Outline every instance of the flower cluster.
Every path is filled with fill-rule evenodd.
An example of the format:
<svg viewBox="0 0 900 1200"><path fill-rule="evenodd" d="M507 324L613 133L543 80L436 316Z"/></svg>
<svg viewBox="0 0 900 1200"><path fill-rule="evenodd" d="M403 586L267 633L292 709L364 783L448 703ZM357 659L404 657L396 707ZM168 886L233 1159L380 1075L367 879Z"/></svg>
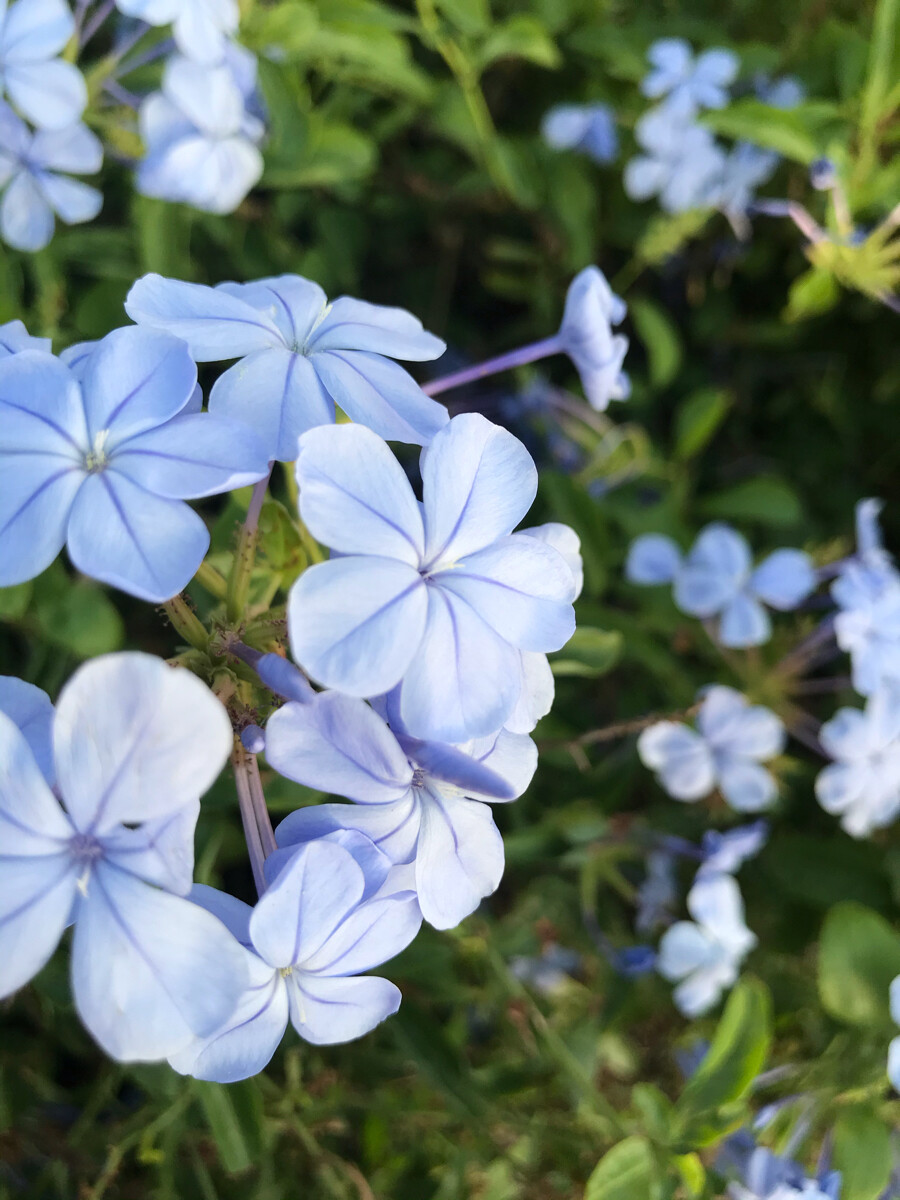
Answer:
<svg viewBox="0 0 900 1200"><path fill-rule="evenodd" d="M541 124L542 135L547 145L556 150L578 150L600 164L605 164L614 160L618 152L618 139L613 111L607 104L597 103L586 105L574 105L568 104L556 106L546 113Z"/></svg>

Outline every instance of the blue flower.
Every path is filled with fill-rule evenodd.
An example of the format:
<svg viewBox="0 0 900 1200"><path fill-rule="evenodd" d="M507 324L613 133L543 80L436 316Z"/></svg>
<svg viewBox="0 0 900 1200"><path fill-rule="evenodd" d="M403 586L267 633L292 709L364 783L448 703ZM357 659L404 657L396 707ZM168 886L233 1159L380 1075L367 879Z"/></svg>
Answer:
<svg viewBox="0 0 900 1200"><path fill-rule="evenodd" d="M196 1036L211 1033L232 1012L244 988L244 955L224 926L181 897L191 888L194 831L201 795L214 781L232 748L231 724L223 707L198 679L145 654L129 653L99 657L80 669L61 693L52 725L56 799L23 733L0 712L0 842L0 995L8 996L28 982L48 961L68 924L74 922L71 973L76 1007L87 1028L112 1057L126 1061L150 1061L177 1052ZM46 749L46 706L38 699L40 753Z"/></svg>
<svg viewBox="0 0 900 1200"><path fill-rule="evenodd" d="M678 38L659 39L650 46L647 56L653 68L642 81L641 88L644 95L655 100L666 96L666 107L683 116L692 116L701 108L722 109L728 102L727 88L736 78L739 67L739 58L727 49L716 48L703 52L695 58L688 42Z"/></svg>
<svg viewBox="0 0 900 1200"><path fill-rule="evenodd" d="M53 761L52 731L54 712L49 696L40 688L14 677L0 676L0 712L13 721L24 737L41 772L51 787L55 786L55 769Z"/></svg>
<svg viewBox="0 0 900 1200"><path fill-rule="evenodd" d="M636 156L626 164L623 181L626 192L631 199L643 200L658 194L661 206L666 212L679 213L692 209L713 206L715 189L725 167L725 154L708 129L695 124L681 112L666 105L651 110L639 119L635 127L635 137L644 154Z"/></svg>
<svg viewBox="0 0 900 1200"><path fill-rule="evenodd" d="M779 164L779 156L774 152L760 148L748 142L738 142L723 160L721 175L715 182L708 201L727 215L733 218L745 215L755 199L756 190L770 179Z"/></svg>
<svg viewBox="0 0 900 1200"><path fill-rule="evenodd" d="M58 130L45 130L32 133L7 105L0 103L0 189L4 190L0 210L0 237L18 250L37 251L46 246L53 236L56 216L69 225L92 220L102 207L102 193L81 181L68 178L66 174L93 174L101 168L103 156L102 145L93 133L80 123Z"/></svg>
<svg viewBox="0 0 900 1200"><path fill-rule="evenodd" d="M613 293L603 273L595 266L586 267L574 278L567 292L563 319L558 335L560 349L570 357L580 376L588 401L595 410L604 412L611 400L626 400L630 394L630 382L621 369L628 347L628 339L622 335L613 335L611 325L619 324L625 316L626 307L622 299Z"/></svg>
<svg viewBox="0 0 900 1200"><path fill-rule="evenodd" d="M208 548L209 535L203 520L181 500L216 494L260 479L268 469L266 454L247 427L212 415L185 411L195 393L196 369L183 343L166 335L128 327L106 336L80 367L80 377L52 355L26 350L0 362L0 587L23 582L42 572L66 544L73 564L84 573L153 603L169 599L189 582Z"/></svg>
<svg viewBox="0 0 900 1200"><path fill-rule="evenodd" d="M721 523L714 523L702 530L685 559L675 543L662 535L645 535L635 540L629 549L625 572L630 581L645 585L673 582L675 603L684 612L706 619L719 617L718 638L724 646L739 648L762 644L771 637L771 621L762 603L785 612L800 604L816 587L817 577L809 556L799 550L783 549L773 552L754 570L747 541L731 527Z"/></svg>
<svg viewBox="0 0 900 1200"><path fill-rule="evenodd" d="M445 408L425 395L408 373L390 358L420 361L438 357L445 349L443 341L424 331L420 322L408 312L342 297L330 304L320 286L298 276L284 276L242 285L229 283L212 288L149 275L135 283L126 300L126 312L141 325L166 331L185 339L196 362L242 358L215 383L210 398L210 412L251 422L274 459L291 462L297 457L299 436L313 427L335 422L335 405L385 438L427 445L448 420Z"/></svg>
<svg viewBox="0 0 900 1200"><path fill-rule="evenodd" d="M795 108L804 101L806 94L804 86L796 77L788 76L773 78L763 73L758 73L754 79L754 91L759 100L775 108L786 110Z"/></svg>
<svg viewBox="0 0 900 1200"><path fill-rule="evenodd" d="M542 136L550 147L560 150L576 149L580 150L597 162L603 164L613 161L617 155L618 147L614 113L607 104L598 103L589 105L561 105L548 110L541 123Z"/></svg>
<svg viewBox="0 0 900 1200"><path fill-rule="evenodd" d="M182 54L204 65L214 65L220 61L228 43L228 37L238 31L239 9L236 0L114 0L119 12L154 26L172 24L175 42Z"/></svg>
<svg viewBox="0 0 900 1200"><path fill-rule="evenodd" d="M756 856L768 839L769 827L766 821L760 820L751 823L725 832L710 830L703 834L702 844L703 862L698 872L698 877L712 873L734 874L746 861Z"/></svg>
<svg viewBox="0 0 900 1200"><path fill-rule="evenodd" d="M325 839L309 843L293 853L253 909L232 897L205 887L195 887L192 898L224 921L245 950L250 982L235 1012L219 1027L169 1059L178 1072L217 1082L231 1082L254 1075L266 1067L290 1022L303 1039L316 1045L347 1042L363 1035L398 1010L402 994L386 979L363 974L398 954L414 939L422 917L410 892L371 896L370 875L360 863L370 861L357 849Z"/></svg>
<svg viewBox="0 0 900 1200"><path fill-rule="evenodd" d="M0 326L0 360L10 355L29 349L51 352L52 342L50 338L34 337L28 334L24 324L19 320L14 320Z"/></svg>
<svg viewBox="0 0 900 1200"><path fill-rule="evenodd" d="M815 785L817 798L824 809L833 814L840 814L842 827L854 837L862 837L893 822L900 810L900 686L882 686L869 697L865 709L842 708L820 728L819 740L833 762L819 773Z"/></svg>
<svg viewBox="0 0 900 1200"><path fill-rule="evenodd" d="M204 211L222 214L234 211L262 175L263 160L257 144L265 133L262 121L247 109L248 97L242 89L243 65L237 71L231 59L206 67L181 56L173 56L166 65L161 90L145 98L139 112L139 125L147 153L138 170L137 187L144 195L187 204Z"/></svg>
<svg viewBox="0 0 900 1200"><path fill-rule="evenodd" d="M87 101L87 89L80 71L72 64L56 57L62 51L75 30L73 15L64 0L16 0L7 8L5 2L0 9L0 94L4 93L37 128L58 130L70 126L79 119Z"/></svg>
<svg viewBox="0 0 900 1200"><path fill-rule="evenodd" d="M863 695L870 695L886 684L900 683L900 575L889 561L869 553L865 560L851 560L831 586L831 595L840 610L834 617L835 637L840 648L851 655L853 689Z"/></svg>
<svg viewBox="0 0 900 1200"><path fill-rule="evenodd" d="M637 898L638 909L635 920L635 928L640 933L649 933L658 927L669 924L671 911L674 907L678 896L677 883L675 873L675 856L666 849L651 852L647 858L645 878L638 889Z"/></svg>
<svg viewBox="0 0 900 1200"><path fill-rule="evenodd" d="M757 942L755 935L746 927L741 893L735 880L727 873L698 877L687 897L687 906L693 921L679 921L667 930L660 942L657 969L667 980L680 981L674 992L675 1004L684 1015L692 1017L705 1013L717 1002L723 991L729 989L737 979L742 961Z"/></svg>
<svg viewBox="0 0 900 1200"><path fill-rule="evenodd" d="M396 696L391 696L384 707L391 727L362 700L327 691L306 704L289 703L272 715L266 729L267 762L283 775L309 787L347 797L356 804L326 804L303 808L285 819L275 833L279 846L290 846L341 829L356 829L370 838L394 865L414 864L411 876L425 920L439 929L453 928L499 885L504 865L503 843L486 801L510 801L520 796L530 782L537 764L537 749L529 737L505 732L458 747L411 738L400 718Z"/></svg>
<svg viewBox="0 0 900 1200"><path fill-rule="evenodd" d="M531 506L536 490L536 471L528 451L516 438L478 414L462 414L439 432L421 458L424 502L420 506L402 468L383 441L370 430L358 425L322 426L303 435L297 464L301 517L314 536L339 555L307 569L292 588L289 600L289 630L294 659L316 681L358 697L380 695L400 684L400 717L414 736L457 742L497 732L513 712L522 690L520 650L545 653L563 646L574 630L574 582L570 568L556 550L536 537L510 532Z"/></svg>
<svg viewBox="0 0 900 1200"><path fill-rule="evenodd" d="M695 801L705 797L718 787L729 806L739 812L756 812L772 806L777 794L777 786L773 777L760 763L779 754L784 749L785 733L782 722L765 707L750 706L745 696L729 687L713 685L706 693L697 720L698 732L679 722L661 721L645 729L638 738L638 751L644 765L656 772L659 783L673 798L684 801Z"/></svg>
<svg viewBox="0 0 900 1200"><path fill-rule="evenodd" d="M743 1182L730 1185L729 1196L734 1200L839 1200L841 1187L841 1174L835 1171L824 1172L815 1178L810 1178L799 1164L762 1147L756 1147L749 1156L743 1174Z"/></svg>

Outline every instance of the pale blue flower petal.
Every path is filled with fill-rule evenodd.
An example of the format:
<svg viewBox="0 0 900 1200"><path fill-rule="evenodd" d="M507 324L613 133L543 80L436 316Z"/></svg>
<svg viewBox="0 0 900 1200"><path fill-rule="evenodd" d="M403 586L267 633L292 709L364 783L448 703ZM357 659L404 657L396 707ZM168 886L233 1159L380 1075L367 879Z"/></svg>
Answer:
<svg viewBox="0 0 900 1200"><path fill-rule="evenodd" d="M308 703L318 694L312 689L301 670L275 652L262 655L254 664L254 668L264 684L277 695L299 703Z"/></svg>
<svg viewBox="0 0 900 1200"><path fill-rule="evenodd" d="M73 504L68 524L68 551L73 564L84 573L152 603L167 601L188 584L203 560L209 545L209 533L202 519L182 502L160 498L134 484L125 476L113 470L106 470L85 480Z"/></svg>
<svg viewBox="0 0 900 1200"><path fill-rule="evenodd" d="M700 800L713 790L716 780L713 758L706 743L697 733L680 723L663 721L650 726L641 733L637 745L639 755L644 765L656 772L661 786L675 799L686 801Z"/></svg>
<svg viewBox="0 0 900 1200"><path fill-rule="evenodd" d="M623 185L626 195L633 200L642 201L660 193L668 180L671 168L663 159L640 155L629 160L625 165L623 176Z"/></svg>
<svg viewBox="0 0 900 1200"><path fill-rule="evenodd" d="M683 612L703 618L712 617L728 606L738 594L738 586L730 575L724 573L715 566L705 565L693 565L689 563L681 567L675 578L673 595L676 606Z"/></svg>
<svg viewBox="0 0 900 1200"><path fill-rule="evenodd" d="M712 940L705 932L692 922L680 921L671 926L664 934L660 943L657 961L657 968L664 978L672 981L681 979L699 968L706 966L715 961L716 953Z"/></svg>
<svg viewBox="0 0 900 1200"><path fill-rule="evenodd" d="M451 929L477 908L482 898L493 893L499 885L504 869L503 843L489 807L476 801L445 796L430 787L423 799L421 825L416 857L416 880L419 903L425 920L438 929Z"/></svg>
<svg viewBox="0 0 900 1200"><path fill-rule="evenodd" d="M279 847L291 846L325 837L341 829L358 830L369 838L394 863L409 863L413 858L418 837L420 818L420 806L411 790L403 799L387 804L316 804L296 811L284 819L275 831Z"/></svg>
<svg viewBox="0 0 900 1200"><path fill-rule="evenodd" d="M41 192L56 214L62 221L69 225L83 223L94 219L102 209L103 197L99 190L80 181L49 173L42 173L37 179Z"/></svg>
<svg viewBox="0 0 900 1200"><path fill-rule="evenodd" d="M38 62L6 62L3 67L3 82L10 98L26 117L38 128L57 129L65 128L78 120L86 106L88 96L84 77L74 64L58 59ZM32 0L20 0L21 6L26 7Z"/></svg>
<svg viewBox="0 0 900 1200"><path fill-rule="evenodd" d="M23 170L13 178L6 190L0 203L0 234L6 243L16 249L29 252L35 252L44 248L52 239L55 223L53 211L32 176Z"/></svg>
<svg viewBox="0 0 900 1200"><path fill-rule="evenodd" d="M891 982L889 993L889 1004L891 1016L895 1023L900 1025L900 975Z"/></svg>
<svg viewBox="0 0 900 1200"><path fill-rule="evenodd" d="M769 827L766 821L760 820L724 832L709 830L704 834L701 847L704 858L697 877L711 872L733 874L747 861L756 855L766 843L769 835Z"/></svg>
<svg viewBox="0 0 900 1200"><path fill-rule="evenodd" d="M39 167L49 170L78 174L93 174L100 170L103 162L103 145L99 138L85 125L80 122L59 130L43 130L36 133L31 143L28 160Z"/></svg>
<svg viewBox="0 0 900 1200"><path fill-rule="evenodd" d="M328 350L348 350L367 351L395 358L412 361L425 361L440 357L446 351L446 343L424 330L420 320L404 309L373 304L349 297L339 297L330 307L327 313L310 338L307 349L310 354Z"/></svg>
<svg viewBox="0 0 900 1200"><path fill-rule="evenodd" d="M322 977L295 972L289 979L288 985L292 1024L303 1039L313 1044L329 1045L351 1041L369 1032L399 1008L402 995L396 985L377 977Z"/></svg>
<svg viewBox="0 0 900 1200"><path fill-rule="evenodd" d="M253 949L249 929L249 924L253 909L250 905L222 891L203 884L196 884L191 888L190 897L191 901L201 906L218 918L240 944L248 949Z"/></svg>
<svg viewBox="0 0 900 1200"><path fill-rule="evenodd" d="M753 596L745 592L740 592L730 601L722 612L718 636L723 646L734 648L742 648L764 644L771 636L772 628L770 619L765 609Z"/></svg>
<svg viewBox="0 0 900 1200"><path fill-rule="evenodd" d="M625 576L632 583L643 585L658 585L670 583L674 580L681 565L682 557L680 549L673 539L661 534L647 534L637 538L630 544L625 566Z"/></svg>
<svg viewBox="0 0 900 1200"><path fill-rule="evenodd" d="M232 728L223 705L198 677L185 670L173 670L161 658L137 652L122 652L92 660L80 668L67 683L58 699L54 732L54 751L59 785L69 811L81 830L102 833L121 822L132 823L166 816L185 805L193 804L213 783L231 752Z"/></svg>
<svg viewBox="0 0 900 1200"><path fill-rule="evenodd" d="M237 32L239 13L237 2L232 0L184 0L178 9L173 28L176 44L182 53L205 65L213 65L221 59L227 43L226 37Z"/></svg>
<svg viewBox="0 0 900 1200"><path fill-rule="evenodd" d="M226 282L218 285L216 290L224 292L248 304L268 317L279 329L286 348L301 355L307 352L307 343L314 329L324 317L328 308L327 298L323 289L315 282L296 275L283 275L246 283Z"/></svg>
<svg viewBox="0 0 900 1200"><path fill-rule="evenodd" d="M466 795L471 798L493 801L515 799L522 795L531 782L536 770L538 758L537 747L531 737L504 729L495 737L468 743L466 749L475 756L483 768L491 771L507 784L506 793L498 795L496 791L479 786L476 782L466 787Z"/></svg>
<svg viewBox="0 0 900 1200"><path fill-rule="evenodd" d="M719 787L728 805L736 811L749 813L762 811L771 807L775 801L777 794L777 785L771 773L757 763L744 761L731 761L719 766Z"/></svg>
<svg viewBox="0 0 900 1200"><path fill-rule="evenodd" d="M11 718L0 711L0 761L4 768L0 778L0 836L4 854L23 858L53 856L61 852L74 833L74 829L49 787L23 733Z"/></svg>
<svg viewBox="0 0 900 1200"><path fill-rule="evenodd" d="M68 922L78 885L78 868L68 854L62 850L58 853L17 858L3 856L2 865L2 889L0 893L0 998L5 998L23 986L40 971L53 954ZM6 824L0 812L0 827Z"/></svg>
<svg viewBox="0 0 900 1200"><path fill-rule="evenodd" d="M327 941L314 953L303 960L302 969L304 973L314 973L321 976L346 976L365 972L393 958L409 945L418 932L422 922L422 915L414 899L404 900L386 898L367 901L359 905L341 922Z"/></svg>
<svg viewBox="0 0 900 1200"><path fill-rule="evenodd" d="M737 979L738 971L737 965L727 959L716 963L706 969L699 970L679 984L673 993L673 998L680 1012L691 1018L703 1015L717 1003L723 991L732 986Z"/></svg>
<svg viewBox="0 0 900 1200"><path fill-rule="evenodd" d="M435 438L422 459L426 537L426 559L431 566L454 563L464 556L485 548L512 531L530 508L536 494L537 472L530 454L518 439L479 414L467 413L457 417Z"/></svg>
<svg viewBox="0 0 900 1200"><path fill-rule="evenodd" d="M315 538L331 548L345 554L381 555L418 567L424 551L424 535L419 506L404 471L384 441L369 429L360 425L322 426L303 435L296 471L300 494L300 514Z"/></svg>
<svg viewBox="0 0 900 1200"><path fill-rule="evenodd" d="M895 1090L900 1090L900 1036L890 1041L888 1050L887 1071L888 1077Z"/></svg>
<svg viewBox="0 0 900 1200"><path fill-rule="evenodd" d="M437 785L448 784L463 791L467 796L495 800L507 801L515 799L522 792L501 774L497 766L488 764L489 752L477 756L472 752L473 742L459 748L445 743L422 741L404 736L401 742L417 767L422 769ZM515 762L514 755L498 756L500 766L512 767ZM515 735L507 735L518 744ZM482 739L490 744L495 739ZM521 739L528 742L532 739Z"/></svg>
<svg viewBox="0 0 900 1200"><path fill-rule="evenodd" d="M770 607L783 611L794 608L810 595L817 585L816 573L810 557L801 551L790 549L781 549L772 553L756 568L751 577L749 586L754 593Z"/></svg>
<svg viewBox="0 0 900 1200"><path fill-rule="evenodd" d="M50 338L32 337L28 332L22 321L14 320L0 325L0 358L29 349L52 353L52 342Z"/></svg>
<svg viewBox="0 0 900 1200"><path fill-rule="evenodd" d="M754 759L762 761L780 754L784 749L786 738L783 724L775 714L761 706L751 706L744 695L734 689L718 684L706 691L698 718L698 727L717 753Z"/></svg>
<svg viewBox="0 0 900 1200"><path fill-rule="evenodd" d="M380 695L395 686L407 671L422 642L429 602L428 591L417 571L406 563L362 555L337 559L308 568L292 588L289 601L289 628L294 659L319 683L359 696Z"/></svg>
<svg viewBox="0 0 900 1200"><path fill-rule="evenodd" d="M510 732L518 734L530 733L542 717L547 715L551 708L555 693L555 680L546 655L525 651L520 653L521 686L518 699L514 708L506 719L505 726Z"/></svg>
<svg viewBox="0 0 900 1200"><path fill-rule="evenodd" d="M106 860L148 882L180 895L187 895L192 889L194 864L194 835L201 804L196 800L185 805L167 816L142 822L138 828L120 826L102 837L102 845Z"/></svg>
<svg viewBox="0 0 900 1200"><path fill-rule="evenodd" d="M831 758L851 761L866 758L874 748L870 735L869 723L865 715L861 710L852 708L843 708L821 726L818 740Z"/></svg>
<svg viewBox="0 0 900 1200"><path fill-rule="evenodd" d="M866 705L866 715L869 727L868 741L871 747L878 750L891 748L891 744L900 739L900 686L893 684L885 684L870 696Z"/></svg>
<svg viewBox="0 0 900 1200"><path fill-rule="evenodd" d="M549 522L542 525L521 530L518 532L544 542L556 550L565 561L571 572L575 589L574 600L580 595L584 585L584 572L580 538L572 527L560 522Z"/></svg>
<svg viewBox="0 0 900 1200"><path fill-rule="evenodd" d="M687 897L687 906L691 915L698 924L713 935L735 956L744 956L756 943L756 938L745 925L743 900L737 883L729 874L714 875L710 874L698 878Z"/></svg>
<svg viewBox="0 0 900 1200"><path fill-rule="evenodd" d="M246 952L218 920L199 906L160 890L103 861L93 869L77 919L72 950L72 982L76 1008L84 1024L110 1056L120 1061L151 1061L168 1057L186 1047L195 1035L209 1036L228 1018L238 1004L247 982Z"/></svg>
<svg viewBox="0 0 900 1200"><path fill-rule="evenodd" d="M65 541L70 510L84 476L65 460L37 455L30 461L22 454L13 470L8 467L9 457L0 452L0 464L6 470L3 487L0 491L0 586L12 586L38 576L57 556Z"/></svg>
<svg viewBox="0 0 900 1200"><path fill-rule="evenodd" d="M75 26L71 11L64 0L17 0L8 7L3 3L2 26L0 33L0 50L4 61L37 61L55 56L62 51L74 32Z"/></svg>
<svg viewBox="0 0 900 1200"><path fill-rule="evenodd" d="M9 676L0 676L0 713L5 713L21 731L44 777L52 788L55 782L55 770L52 745L53 706L48 695L38 687L17 678Z"/></svg>

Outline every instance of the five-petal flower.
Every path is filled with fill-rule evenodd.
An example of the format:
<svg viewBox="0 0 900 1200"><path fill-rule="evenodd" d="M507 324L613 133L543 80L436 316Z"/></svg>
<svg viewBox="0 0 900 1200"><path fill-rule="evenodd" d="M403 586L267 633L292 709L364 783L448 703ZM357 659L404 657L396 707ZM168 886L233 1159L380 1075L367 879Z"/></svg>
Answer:
<svg viewBox="0 0 900 1200"><path fill-rule="evenodd" d="M900 685L883 685L869 697L865 709L842 708L820 728L819 739L826 752L834 761L819 773L815 786L817 798L824 809L833 814L840 814L842 827L854 837L863 837L891 823L900 811Z"/></svg>
<svg viewBox="0 0 900 1200"><path fill-rule="evenodd" d="M652 68L641 83L642 93L652 99L666 98L665 106L682 117L691 117L701 108L723 108L728 102L727 88L737 76L739 65L738 57L726 49L714 48L703 52L695 58L689 44L681 38L658 39L650 46L647 56Z"/></svg>

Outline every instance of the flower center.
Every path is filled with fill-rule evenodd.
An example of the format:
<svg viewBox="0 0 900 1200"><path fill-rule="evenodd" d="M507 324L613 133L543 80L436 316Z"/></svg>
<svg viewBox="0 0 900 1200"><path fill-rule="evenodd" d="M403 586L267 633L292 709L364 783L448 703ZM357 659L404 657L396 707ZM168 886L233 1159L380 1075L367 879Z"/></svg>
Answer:
<svg viewBox="0 0 900 1200"><path fill-rule="evenodd" d="M420 788L424 787L426 779L426 773L424 769L420 768L415 768L413 774L411 782L411 786L415 788Z"/></svg>
<svg viewBox="0 0 900 1200"><path fill-rule="evenodd" d="M76 861L87 863L92 863L103 856L103 848L99 841L91 834L77 833L69 840L69 852Z"/></svg>
<svg viewBox="0 0 900 1200"><path fill-rule="evenodd" d="M106 443L111 432L107 429L99 431L95 436L92 447L85 455L84 464L86 471L90 474L96 474L104 470L108 463L109 459L106 449Z"/></svg>

